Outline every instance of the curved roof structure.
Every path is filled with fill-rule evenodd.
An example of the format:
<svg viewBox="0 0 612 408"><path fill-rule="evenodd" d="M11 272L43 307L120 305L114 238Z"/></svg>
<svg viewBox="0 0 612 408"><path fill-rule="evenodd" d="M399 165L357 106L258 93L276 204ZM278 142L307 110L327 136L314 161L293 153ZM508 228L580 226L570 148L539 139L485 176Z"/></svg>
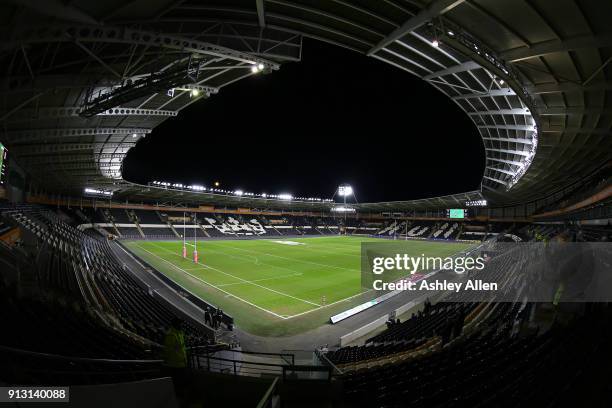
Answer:
<svg viewBox="0 0 612 408"><path fill-rule="evenodd" d="M471 118L485 145L486 163L481 192L496 205L519 203L545 196L597 169L612 158L612 105L610 99L612 63L612 2L587 0L331 0L145 0L71 1L47 0L41 4L28 0L13 0L2 7L3 25L1 54L4 70L0 139L6 142L19 163L52 192L81 193L85 187L116 191L121 197L142 196L146 190L121 180L121 163L128 150L154 127L189 104L220 91L223 86L246 77L277 70L283 62L300 60L303 35L345 47L420 77L451 98ZM371 208L403 207L400 203L380 204ZM201 195L201 201L217 199Z"/></svg>

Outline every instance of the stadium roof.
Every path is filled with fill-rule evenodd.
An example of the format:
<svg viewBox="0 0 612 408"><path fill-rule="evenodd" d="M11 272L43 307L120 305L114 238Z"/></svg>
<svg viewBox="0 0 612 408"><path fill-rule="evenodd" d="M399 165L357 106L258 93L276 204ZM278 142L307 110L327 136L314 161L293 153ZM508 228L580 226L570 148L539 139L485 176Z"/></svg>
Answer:
<svg viewBox="0 0 612 408"><path fill-rule="evenodd" d="M146 186L124 182L122 189L116 192L112 199L116 200L127 199L134 201L153 201L157 203L189 203L199 205L206 205L213 204L220 207L237 208L255 208L275 210L316 211L329 211L333 208L341 205L342 203L323 201L284 200L256 197L229 195L167 188L150 185ZM359 212L368 212L403 211L463 207L466 201L473 201L482 200L482 195L479 190L465 193L417 200L372 203L365 203L349 204Z"/></svg>
<svg viewBox="0 0 612 408"><path fill-rule="evenodd" d="M421 78L450 97L470 117L481 136L486 150L486 166L481 190L491 203L501 205L523 202L548 195L603 165L612 155L612 104L610 99L612 62L612 2L577 0L433 0L288 1L284 0L105 0L43 1L13 0L1 5L2 35L0 54L6 74L3 79L0 140L5 142L20 165L50 191L80 195L85 187L114 191L118 197L156 199L157 191L128 183L121 179L121 165L127 151L162 122L197 100L214 94L233 81L278 69L283 62L300 60L303 35L344 47L392 65ZM370 209L410 207L429 201L368 204ZM203 201L226 203L226 197L201 195Z"/></svg>

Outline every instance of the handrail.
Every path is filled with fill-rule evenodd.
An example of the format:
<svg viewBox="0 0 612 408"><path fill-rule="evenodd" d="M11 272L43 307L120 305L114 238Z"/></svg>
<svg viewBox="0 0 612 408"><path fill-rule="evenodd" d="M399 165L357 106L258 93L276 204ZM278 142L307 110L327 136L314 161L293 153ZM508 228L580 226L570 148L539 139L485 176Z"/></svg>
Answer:
<svg viewBox="0 0 612 408"><path fill-rule="evenodd" d="M295 364L295 354L287 353L260 352L253 351L230 349L219 350L211 350L210 353L214 353L220 351L227 351L231 352L244 354L249 355L270 356L279 357L286 362L285 357L291 358L291 364ZM191 350L207 349L210 346L196 346L189 349Z"/></svg>
<svg viewBox="0 0 612 408"><path fill-rule="evenodd" d="M0 345L0 351L5 351L7 352L35 357L57 360L66 360L87 363L99 363L122 364L162 364L164 360L136 360L114 359L102 359L79 357L66 356L55 354L38 352L14 348Z"/></svg>
<svg viewBox="0 0 612 408"><path fill-rule="evenodd" d="M256 375L264 372L268 374L274 374L279 376L285 378L288 371L315 372L324 372L328 373L328 379L331 379L331 368L327 366L301 365L291 364L285 364L258 362L246 361L212 356L207 354L203 355L192 355L193 368L200 369L206 369L213 372L216 364L219 368L226 367L233 367L233 375L247 375L248 370L255 371ZM241 373L244 368L245 372Z"/></svg>
<svg viewBox="0 0 612 408"><path fill-rule="evenodd" d="M268 388L266 392L256 407L257 408L265 408L276 390L279 379L280 378L276 377Z"/></svg>
<svg viewBox="0 0 612 408"><path fill-rule="evenodd" d="M212 360L221 361L227 362L238 363L242 365L253 365L271 367L279 367L279 368L292 366L291 365L285 364L266 363L260 362L254 362L231 359L206 355L202 356L208 360ZM196 357L200 357L201 356L196 356Z"/></svg>
<svg viewBox="0 0 612 408"><path fill-rule="evenodd" d="M343 370L342 370L338 367L327 357L325 353L323 353L319 350L315 350L315 353L320 360L322 360L330 366L339 375L340 375L344 374Z"/></svg>

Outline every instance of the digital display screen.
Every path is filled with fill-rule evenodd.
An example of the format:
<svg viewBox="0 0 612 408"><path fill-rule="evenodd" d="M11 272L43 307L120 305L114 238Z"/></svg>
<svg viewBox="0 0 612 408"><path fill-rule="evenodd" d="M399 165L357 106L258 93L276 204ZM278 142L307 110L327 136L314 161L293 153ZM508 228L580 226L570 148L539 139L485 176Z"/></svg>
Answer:
<svg viewBox="0 0 612 408"><path fill-rule="evenodd" d="M7 163L8 151L5 146L1 143L0 144L0 185L3 185L5 181L6 175L6 169Z"/></svg>
<svg viewBox="0 0 612 408"><path fill-rule="evenodd" d="M466 215L466 210L462 209L448 209L447 212L448 218L455 219L464 219Z"/></svg>

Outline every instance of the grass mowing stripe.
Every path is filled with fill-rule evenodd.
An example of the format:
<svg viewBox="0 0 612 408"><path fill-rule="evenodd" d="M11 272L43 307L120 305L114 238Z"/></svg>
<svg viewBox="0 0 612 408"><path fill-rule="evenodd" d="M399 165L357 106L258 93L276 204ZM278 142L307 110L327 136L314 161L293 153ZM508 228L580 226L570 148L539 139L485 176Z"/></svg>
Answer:
<svg viewBox="0 0 612 408"><path fill-rule="evenodd" d="M259 306L253 303L241 298L214 285L202 279L175 265L171 262L163 258L158 255L151 252L139 245L137 245L140 249L152 255L169 264L173 267L185 273L193 278L222 292L256 308L263 311L282 319L287 319L287 317L283 316Z"/></svg>
<svg viewBox="0 0 612 408"><path fill-rule="evenodd" d="M217 268L197 262L197 264L202 265L203 267L211 269L241 281L258 287L278 294L284 296L313 305L319 307L322 305L303 299L272 289L244 279L239 277L223 271ZM174 256L179 256L182 260L182 256L174 253L174 252L158 246L154 244L153 245L167 252L168 252Z"/></svg>
<svg viewBox="0 0 612 408"><path fill-rule="evenodd" d="M218 285L219 287L232 286L250 283L253 282L258 282L271 280L284 279L282 278L301 276L304 274L300 273L295 273L293 274L285 275L273 277L258 279L253 280L246 282L238 282Z"/></svg>
<svg viewBox="0 0 612 408"><path fill-rule="evenodd" d="M202 241L200 265L195 264L189 259L182 259L182 240L154 241L126 241L126 245L176 282L201 298L218 305L234 317L238 327L252 334L263 336L287 336L311 330L329 322L329 316L372 299L374 292L360 286L360 258L350 254L360 254L360 245L365 242L383 242L382 239L365 237L309 236L305 237L275 237L275 239L301 242L306 245L282 245L266 239ZM453 243L407 240L407 253L448 256L469 245ZM244 282L258 281L268 279L259 283L265 287L322 305L318 307ZM230 276L214 270L214 266L235 276ZM302 276L288 276L292 271L301 272ZM195 269L188 274L183 269Z"/></svg>
<svg viewBox="0 0 612 408"><path fill-rule="evenodd" d="M281 266L271 264L262 262L259 261L257 257L248 255L232 255L228 253L223 251L210 249L210 245L205 245L203 251L202 248L199 252L200 256L208 252L222 254L228 257L236 259L247 259L252 258L256 259L252 262L256 265L262 265L267 266L273 268L280 269L296 273L300 273L292 269Z"/></svg>
<svg viewBox="0 0 612 408"><path fill-rule="evenodd" d="M325 250L321 248L321 243L319 242L315 245L311 245L313 243L305 244L299 248L303 249L331 254L335 256L340 255L344 256L348 256L361 257L361 254L342 252ZM325 243L325 248L329 249L333 249L335 248L344 251L355 252L355 245L345 245L341 247L332 246ZM303 243L304 239L302 238L295 238L297 239L279 240L261 240L263 243L271 245L273 243L278 244L279 241L294 241L299 243ZM272 245L271 247L276 249L279 247L276 245Z"/></svg>
<svg viewBox="0 0 612 408"><path fill-rule="evenodd" d="M252 253L257 253L263 255L270 256L294 262L306 263L318 266L329 268L339 269L347 271L362 273L359 269L347 268L331 265L324 264L315 262L302 260L298 259L285 257L278 255L268 253L264 252L259 252L231 246L227 245L227 247L235 249Z"/></svg>

